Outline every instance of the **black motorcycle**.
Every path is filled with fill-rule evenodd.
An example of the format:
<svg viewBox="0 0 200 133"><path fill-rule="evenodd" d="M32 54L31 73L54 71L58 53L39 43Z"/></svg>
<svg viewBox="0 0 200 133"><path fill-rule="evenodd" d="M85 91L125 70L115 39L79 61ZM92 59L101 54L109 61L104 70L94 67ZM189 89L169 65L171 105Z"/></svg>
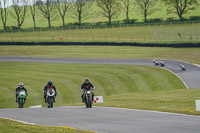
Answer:
<svg viewBox="0 0 200 133"><path fill-rule="evenodd" d="M163 67L165 66L164 62L160 61L159 62L160 66Z"/></svg>
<svg viewBox="0 0 200 133"><path fill-rule="evenodd" d="M84 91L84 102L86 106L86 108L92 108L93 100L93 94L92 90L88 90L90 91Z"/></svg>
<svg viewBox="0 0 200 133"><path fill-rule="evenodd" d="M48 108L53 108L53 106L55 95L55 90L53 89L49 89L48 88L46 97L47 105Z"/></svg>

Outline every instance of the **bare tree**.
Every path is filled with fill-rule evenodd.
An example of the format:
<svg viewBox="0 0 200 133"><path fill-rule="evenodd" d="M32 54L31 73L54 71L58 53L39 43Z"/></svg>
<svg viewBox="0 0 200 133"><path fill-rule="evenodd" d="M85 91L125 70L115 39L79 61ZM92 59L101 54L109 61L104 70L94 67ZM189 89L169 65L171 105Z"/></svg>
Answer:
<svg viewBox="0 0 200 133"><path fill-rule="evenodd" d="M7 8L8 4L7 6L7 0L0 0L0 13L2 21L4 28L5 31L6 29L7 24L8 12L8 6Z"/></svg>
<svg viewBox="0 0 200 133"><path fill-rule="evenodd" d="M36 27L36 0L31 0L30 3L30 9L33 21L34 27L35 29Z"/></svg>
<svg viewBox="0 0 200 133"><path fill-rule="evenodd" d="M78 18L79 25L81 25L82 21L90 17L91 15L90 13L92 9L93 2L89 0L73 0L71 7L71 11L73 19L74 18Z"/></svg>
<svg viewBox="0 0 200 133"><path fill-rule="evenodd" d="M56 11L55 5L56 7L55 2L54 0L46 0L44 3L44 4L39 5L38 8L41 12L45 19L47 19L48 23L48 26L50 29L51 25L51 21L54 19Z"/></svg>
<svg viewBox="0 0 200 133"><path fill-rule="evenodd" d="M127 22L129 19L129 14L133 8L130 6L133 5L132 1L130 0L121 0L122 2L121 9L125 12L126 16L126 18ZM131 8L132 8L132 9L131 10Z"/></svg>
<svg viewBox="0 0 200 133"><path fill-rule="evenodd" d="M12 6L14 10L14 11L15 12L10 14L17 20L18 25L18 29L21 29L21 27L24 22L26 15L26 14L28 10L27 11L28 1L26 0L13 0L12 3L13 1L13 6Z"/></svg>
<svg viewBox="0 0 200 133"><path fill-rule="evenodd" d="M155 11L160 10L157 6L158 2L159 1L153 0L136 0L137 5L138 3L138 10L139 8L138 12L144 17L144 21L146 24L147 20L147 16L148 16L154 13Z"/></svg>
<svg viewBox="0 0 200 133"><path fill-rule="evenodd" d="M97 0L97 6L103 11L101 12L104 17L108 18L109 22L110 25L111 23L111 21L113 17L117 16L120 12L120 10L121 4L119 0Z"/></svg>
<svg viewBox="0 0 200 133"><path fill-rule="evenodd" d="M69 0L62 0L63 3L61 3L61 0L57 0L56 5L57 8L59 12L61 19L62 19L63 27L65 26L65 17L70 5Z"/></svg>
<svg viewBox="0 0 200 133"><path fill-rule="evenodd" d="M161 0L166 4L167 8L167 12L168 14L175 13L177 14L180 20L183 20L183 14L187 13L190 10L194 10L198 4L200 2L197 0Z"/></svg>

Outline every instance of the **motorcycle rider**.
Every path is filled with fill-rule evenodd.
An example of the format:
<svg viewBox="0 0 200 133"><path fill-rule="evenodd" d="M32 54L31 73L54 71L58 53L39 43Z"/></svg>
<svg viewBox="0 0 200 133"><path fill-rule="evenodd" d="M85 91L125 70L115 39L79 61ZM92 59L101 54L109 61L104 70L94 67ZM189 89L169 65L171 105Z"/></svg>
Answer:
<svg viewBox="0 0 200 133"><path fill-rule="evenodd" d="M185 66L181 64L180 63L180 68L183 70L185 70Z"/></svg>
<svg viewBox="0 0 200 133"><path fill-rule="evenodd" d="M27 96L28 94L27 89L26 88L23 83L24 82L20 82L15 91L16 97L16 102L18 102L18 95L21 90L24 90Z"/></svg>
<svg viewBox="0 0 200 133"><path fill-rule="evenodd" d="M95 88L91 82L90 82L88 78L86 78L84 82L81 86L80 91L84 93L81 95L82 99L82 102L84 102L84 99L85 91L94 90L95 90ZM94 98L94 94L92 91L92 101ZM91 90L91 88L92 88L92 89Z"/></svg>
<svg viewBox="0 0 200 133"><path fill-rule="evenodd" d="M157 60L153 60L153 62L155 65L159 65L159 62Z"/></svg>
<svg viewBox="0 0 200 133"><path fill-rule="evenodd" d="M52 80L49 80L47 84L44 86L44 91L43 89L44 93L44 99L46 104L47 100L46 98L47 94L47 90L50 89L54 89L55 93L55 97L53 98L53 102L55 102L55 98L57 94L57 90L55 86L53 84Z"/></svg>

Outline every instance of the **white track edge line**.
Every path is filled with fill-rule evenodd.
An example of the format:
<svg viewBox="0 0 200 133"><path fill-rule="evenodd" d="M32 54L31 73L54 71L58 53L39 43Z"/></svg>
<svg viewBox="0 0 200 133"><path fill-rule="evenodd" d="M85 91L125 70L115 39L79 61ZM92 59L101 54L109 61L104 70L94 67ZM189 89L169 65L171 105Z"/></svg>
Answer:
<svg viewBox="0 0 200 133"><path fill-rule="evenodd" d="M31 123L23 121L10 118L5 117L1 117L2 119L6 119L18 122L25 124L33 125L37 125L38 124L32 123Z"/></svg>
<svg viewBox="0 0 200 133"><path fill-rule="evenodd" d="M170 72L180 79L187 89L189 89L189 88L185 82L184 82L182 78L177 75L177 74L170 70L166 68L162 68L164 67L161 68Z"/></svg>

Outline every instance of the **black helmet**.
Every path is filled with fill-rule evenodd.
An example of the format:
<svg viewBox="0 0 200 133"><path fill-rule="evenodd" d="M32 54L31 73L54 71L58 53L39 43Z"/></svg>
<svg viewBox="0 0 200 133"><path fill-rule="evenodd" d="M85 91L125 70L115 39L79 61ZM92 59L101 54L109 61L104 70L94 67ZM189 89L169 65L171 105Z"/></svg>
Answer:
<svg viewBox="0 0 200 133"><path fill-rule="evenodd" d="M52 85L53 84L52 80L49 80L48 83L48 85Z"/></svg>
<svg viewBox="0 0 200 133"><path fill-rule="evenodd" d="M87 77L85 80L85 83L89 83L89 79Z"/></svg>

